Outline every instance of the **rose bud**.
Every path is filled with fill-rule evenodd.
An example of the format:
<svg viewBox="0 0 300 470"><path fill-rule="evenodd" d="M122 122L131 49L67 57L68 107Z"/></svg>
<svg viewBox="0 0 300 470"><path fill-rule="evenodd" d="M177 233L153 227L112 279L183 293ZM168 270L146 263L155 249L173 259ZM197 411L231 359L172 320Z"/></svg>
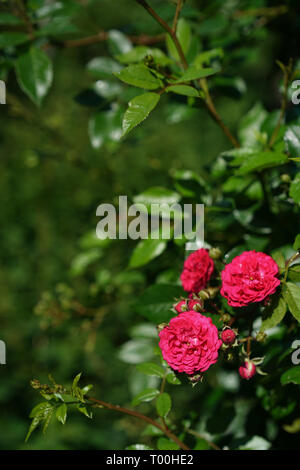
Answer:
<svg viewBox="0 0 300 470"><path fill-rule="evenodd" d="M248 380L254 376L256 372L256 367L254 363L248 359L246 359L244 364L239 368L239 373L242 378Z"/></svg>
<svg viewBox="0 0 300 470"><path fill-rule="evenodd" d="M188 301L188 309L190 310L201 311L203 306L203 301L200 299L193 299Z"/></svg>
<svg viewBox="0 0 300 470"><path fill-rule="evenodd" d="M183 300L174 305L174 308L177 313L181 313L187 310L186 301Z"/></svg>
<svg viewBox="0 0 300 470"><path fill-rule="evenodd" d="M222 340L225 345L231 345L235 342L236 336L236 334L233 329L227 328L226 329L222 331L221 338Z"/></svg>

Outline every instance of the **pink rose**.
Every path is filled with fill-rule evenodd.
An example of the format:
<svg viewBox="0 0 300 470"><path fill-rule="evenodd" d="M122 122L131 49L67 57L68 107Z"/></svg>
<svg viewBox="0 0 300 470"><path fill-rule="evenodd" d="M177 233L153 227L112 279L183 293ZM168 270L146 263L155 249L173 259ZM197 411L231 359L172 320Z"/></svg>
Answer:
<svg viewBox="0 0 300 470"><path fill-rule="evenodd" d="M184 268L182 273L180 277L184 290L188 292L192 292L196 293L205 288L206 288L211 276L214 269L214 264L208 253L208 250L202 248L190 254L184 263Z"/></svg>
<svg viewBox="0 0 300 470"><path fill-rule="evenodd" d="M245 252L233 259L225 268L221 273L222 281L221 295L227 299L230 306L239 307L247 306L252 303L262 301L270 295L274 293L276 289L280 284L280 280L276 277L278 274L278 267L275 261L269 256L260 252L255 252L254 250Z"/></svg>
<svg viewBox="0 0 300 470"><path fill-rule="evenodd" d="M169 324L159 333L160 339L159 345L162 351L162 356L171 368L179 372L184 372L191 375L197 371L201 372L205 371L218 360L218 350L223 343L218 337L218 331L215 325L213 325L211 318L206 317L194 311L186 311L171 319Z"/></svg>

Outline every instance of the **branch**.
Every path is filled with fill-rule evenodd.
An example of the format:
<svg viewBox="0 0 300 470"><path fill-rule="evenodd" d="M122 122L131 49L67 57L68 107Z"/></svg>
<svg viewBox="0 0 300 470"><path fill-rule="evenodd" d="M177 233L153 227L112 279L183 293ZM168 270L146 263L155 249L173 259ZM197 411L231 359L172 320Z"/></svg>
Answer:
<svg viewBox="0 0 300 470"><path fill-rule="evenodd" d="M205 102L206 106L212 117L222 130L231 142L235 148L239 148L240 146L239 142L237 140L223 121L216 109L210 94L206 78L204 78L199 80L201 87L205 93Z"/></svg>
<svg viewBox="0 0 300 470"><path fill-rule="evenodd" d="M236 18L240 18L250 16L265 16L269 17L276 16L286 13L288 11L288 7L285 5L279 5L281 6L273 7L267 7L252 9L250 9L242 11L239 10L235 11L234 16Z"/></svg>
<svg viewBox="0 0 300 470"><path fill-rule="evenodd" d="M100 42L105 41L109 39L109 33L105 31L101 31L94 35L88 36L84 38L76 39L72 40L68 40L63 43L63 46L68 48L71 47L75 47L93 44ZM129 35L127 36L130 41L135 44L140 45L150 45L165 41L165 34L155 35L157 36L151 36L144 34L139 36Z"/></svg>
<svg viewBox="0 0 300 470"><path fill-rule="evenodd" d="M284 87L280 113L278 121L276 126L270 139L269 146L271 149L275 142L281 126L284 118L287 105L287 101L288 87L291 75L292 75L292 60L290 59L289 63L286 67L279 63L279 66L282 68L284 76Z"/></svg>
<svg viewBox="0 0 300 470"><path fill-rule="evenodd" d="M183 6L183 0L177 0L177 5L173 22L172 30L176 35L177 26L181 10Z"/></svg>
<svg viewBox="0 0 300 470"><path fill-rule="evenodd" d="M187 70L188 64L181 46L179 41L174 30L149 6L145 0L136 0L136 2L140 4L163 28L171 37L175 46L181 61L182 67ZM215 121L221 128L235 148L241 147L236 139L231 133L228 127L223 122L221 117L218 113L215 107L209 92L206 79L205 78L200 80L200 84L206 95L205 102L206 106L212 117ZM177 7L174 19L178 17L182 6L182 1L178 0Z"/></svg>
<svg viewBox="0 0 300 470"><path fill-rule="evenodd" d="M171 37L175 46L181 61L181 63L184 69L188 69L188 64L185 57L184 53L175 32L153 9L149 6L145 0L136 0L136 2L142 6L155 20L158 24L159 23L162 27Z"/></svg>
<svg viewBox="0 0 300 470"><path fill-rule="evenodd" d="M190 448L185 444L175 435L167 428L166 429L162 426L156 421L147 416L140 413L139 412L115 405L91 397L87 397L88 400L94 404L94 406L103 407L107 409L129 415L146 422L150 424L160 430L169 438L175 442L181 449L186 450L190 450Z"/></svg>

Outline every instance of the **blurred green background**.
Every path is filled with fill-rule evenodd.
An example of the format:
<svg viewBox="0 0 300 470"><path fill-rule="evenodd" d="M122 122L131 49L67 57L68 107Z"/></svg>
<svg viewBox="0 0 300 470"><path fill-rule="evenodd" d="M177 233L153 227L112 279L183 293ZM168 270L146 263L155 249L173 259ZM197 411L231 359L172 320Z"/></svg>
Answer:
<svg viewBox="0 0 300 470"><path fill-rule="evenodd" d="M119 283L116 278L126 267L133 242L119 241L91 266L92 275L81 276L78 254L86 242L86 234L95 230L97 222L96 209L101 202L112 202L120 195L132 196L151 186L170 186L170 170L184 168L199 171L222 151L230 147L222 133L203 109L195 110L190 117L171 118L184 101L177 98L167 107L159 108L136 133L117 145L109 145L96 150L90 145L87 122L96 107L81 106L78 96L92 82L84 67L91 58L108 54L107 43L103 42L80 48L50 50L55 67L54 83L42 108L36 108L18 88L14 74L10 73L7 79L8 104L0 106L0 192L1 196L0 337L7 344L7 364L0 367L1 384L0 389L0 449L120 449L138 440L144 425L134 419L99 410L91 421L75 412L65 427L52 422L46 437L37 432L26 446L24 440L29 422L28 414L39 399L28 384L33 377L45 381L50 371L59 383L68 383L79 371L84 371L83 382L96 385L93 395L125 406L143 386L146 379L135 372L133 364L125 364L120 357L120 347L138 335L145 360L155 342L153 329L134 329L141 321L132 308L135 299L160 265L162 271L169 266L168 254L153 262L146 269ZM252 46L246 61L236 59L231 72L237 72L247 87L238 97L218 91L216 97L217 107L233 131L245 112L260 99L268 110L278 107L280 100L278 89L280 74L275 59L286 60L297 54L299 19L295 14L296 2L284 2L292 8L287 14L274 18L248 36L237 38L235 53L237 58L248 45ZM135 2L127 0L86 1L85 14L77 19L82 36L93 34L100 29L119 29L126 33L143 30L149 34L160 33L159 28ZM210 385L216 380L213 376L206 386L187 397L185 387L178 387L174 392L178 416L182 417L191 402L196 411L199 401L212 407L226 391ZM215 39L225 43L230 26L224 29L214 19L215 12L222 15L222 2L194 1L192 5L206 11L211 21L205 26ZM77 312L63 314L45 309L44 304L51 303L52 296L68 298L68 287L80 306ZM136 359L128 344L124 354L131 354L129 362L134 363ZM249 8L249 2L236 2L236 9ZM143 404L140 409L148 413L149 405ZM152 1L159 8L165 2ZM267 2L251 2L257 7ZM95 272L99 282L98 286L94 283ZM234 384L227 389L236 392Z"/></svg>

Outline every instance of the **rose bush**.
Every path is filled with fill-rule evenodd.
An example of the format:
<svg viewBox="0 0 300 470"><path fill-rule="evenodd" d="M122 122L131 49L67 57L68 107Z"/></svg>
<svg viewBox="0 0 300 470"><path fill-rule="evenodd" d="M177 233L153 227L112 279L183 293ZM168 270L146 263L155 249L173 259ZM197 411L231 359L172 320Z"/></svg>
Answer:
<svg viewBox="0 0 300 470"><path fill-rule="evenodd" d="M81 369L93 370L96 382L109 373L115 390L100 388L110 401L118 400L121 386L129 408L94 398L90 392L91 386L79 387L80 373L69 387L57 384L51 376L49 386L35 380L31 384L44 400L33 409L28 438L41 423L46 430L52 415L64 425L71 405L90 419L95 408L112 410L141 419L148 425L142 436L139 427L135 436L143 441L129 448L142 449L156 447L160 450L201 449L296 448L299 429L299 368L291 364L289 349L299 334L300 311L299 236L299 170L300 144L298 108L291 104L292 82L300 76L297 59L288 62L294 42L282 41L283 57L267 57L265 50L274 34L268 30L270 20L281 36L281 15L285 15L288 32L298 30L297 15L291 1L282 7L263 0L256 9L247 1L238 9L235 2L212 2L200 9L197 3L153 1L154 11L145 0L138 0L141 21L123 24L123 31L96 32L90 37L65 40L61 36L63 25L73 26L64 21L64 5L47 3L47 8L38 8L43 2L30 2L11 16L4 15L0 19L17 29L16 34L9 29L0 42L3 74L16 73L16 82L33 102L40 106L52 84L52 59L65 48L105 41L103 49L96 47L98 57L83 53L87 66L87 87L75 99L85 105L92 99L88 128L89 138L95 153L88 161L90 165L100 151L101 163L107 157L107 173L99 168L101 183L128 192L134 203L141 202L148 209L151 203L205 204L205 240L202 248L186 257L184 238L175 237L174 222L182 217L178 208L172 214L168 239L145 239L142 235L133 250L130 242L119 252L118 240L96 239L93 222L79 242L79 252L73 259L66 287L59 285L54 295L44 295L35 309L43 340L36 341L37 349L48 344L47 332L55 333L64 321L75 336L74 343L80 344L85 332L90 331L87 343L66 366L67 373L80 362ZM177 152L177 138L184 138L184 152L178 151L172 165L156 157L172 153L156 130L163 127L170 130L173 147ZM147 156L147 170L142 183L128 169L137 158L137 148ZM132 187L112 183L109 177L112 167L121 172L124 166L131 178ZM264 94L257 93L257 80L274 76L274 87L270 87L264 103L258 101ZM79 207L94 198L79 191L74 198ZM52 135L61 120L46 118ZM193 122L198 131L192 140L185 133ZM96 340L104 323L111 336ZM160 150L148 153L147 142L151 144L157 139ZM118 160L117 155L123 144L128 159ZM194 150L199 159L192 169L189 158ZM105 352L111 343L120 349L115 355ZM61 357L53 359L50 351L49 364L63 364ZM151 187L148 176L151 171L155 174L155 186ZM221 103L233 98L226 113ZM20 109L18 100L13 100L13 113ZM152 420L152 401L159 418ZM187 382L199 383L195 393ZM121 429L132 429L124 419ZM26 154L31 166L37 160ZM134 406L141 406L141 412L132 412ZM207 138L209 143L206 150L201 145ZM162 179L163 167L169 173ZM40 154L50 153L47 146ZM149 123L140 126L151 115ZM241 379L252 379L247 385ZM214 120L208 121L205 112Z"/></svg>

